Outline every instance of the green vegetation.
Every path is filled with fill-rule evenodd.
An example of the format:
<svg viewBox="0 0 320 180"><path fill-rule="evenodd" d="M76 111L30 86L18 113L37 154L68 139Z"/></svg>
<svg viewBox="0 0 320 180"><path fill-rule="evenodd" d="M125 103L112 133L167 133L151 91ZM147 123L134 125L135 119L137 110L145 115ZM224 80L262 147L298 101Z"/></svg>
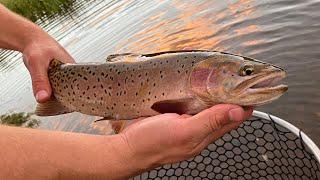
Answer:
<svg viewBox="0 0 320 180"><path fill-rule="evenodd" d="M75 1L76 0L0 0L0 3L4 5L9 9L25 17L34 22L45 17L52 17L53 15L66 13L71 8Z"/></svg>
<svg viewBox="0 0 320 180"><path fill-rule="evenodd" d="M40 123L40 121L32 118L31 117L32 114L30 113L25 113L21 112L23 113L17 113L1 115L0 118L0 124L16 126L26 127L30 128L34 128L38 126Z"/></svg>

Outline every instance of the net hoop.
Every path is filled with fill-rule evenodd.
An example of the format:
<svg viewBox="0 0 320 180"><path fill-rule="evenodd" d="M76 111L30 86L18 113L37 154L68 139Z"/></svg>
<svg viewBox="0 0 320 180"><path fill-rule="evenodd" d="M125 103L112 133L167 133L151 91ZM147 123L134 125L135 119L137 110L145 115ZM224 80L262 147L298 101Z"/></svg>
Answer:
<svg viewBox="0 0 320 180"><path fill-rule="evenodd" d="M265 119L266 120L274 121L275 123L288 129L289 130L298 137L300 137L302 141L312 152L316 158L319 164L320 162L320 150L316 144L301 130L297 128L297 127L286 121L278 117L265 113L260 111L254 110L253 112L253 116L254 116Z"/></svg>

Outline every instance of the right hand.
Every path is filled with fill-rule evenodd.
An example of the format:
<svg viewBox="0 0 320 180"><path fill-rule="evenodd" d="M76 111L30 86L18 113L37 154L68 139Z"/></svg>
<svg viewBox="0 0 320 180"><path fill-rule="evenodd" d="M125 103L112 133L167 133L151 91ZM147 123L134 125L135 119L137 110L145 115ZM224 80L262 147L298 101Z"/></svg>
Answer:
<svg viewBox="0 0 320 180"><path fill-rule="evenodd" d="M38 35L39 36L32 38L31 42L27 43L23 51L23 59L26 66L31 76L34 95L38 103L42 103L50 99L52 91L48 77L47 73L50 61L54 59L57 59L64 62L69 63L74 63L73 59L68 53L60 44L47 34L43 32Z"/></svg>
<svg viewBox="0 0 320 180"><path fill-rule="evenodd" d="M128 153L131 157L136 159L136 164L146 163L149 165L142 167L147 169L156 167L165 164L185 160L198 154L211 143L233 129L237 128L243 121L251 116L253 110L249 109L245 111L240 107L236 105L222 104L221 105L217 105L203 111L193 116L188 115L168 114L163 114L137 121L130 125L122 132L119 135L129 151Z"/></svg>

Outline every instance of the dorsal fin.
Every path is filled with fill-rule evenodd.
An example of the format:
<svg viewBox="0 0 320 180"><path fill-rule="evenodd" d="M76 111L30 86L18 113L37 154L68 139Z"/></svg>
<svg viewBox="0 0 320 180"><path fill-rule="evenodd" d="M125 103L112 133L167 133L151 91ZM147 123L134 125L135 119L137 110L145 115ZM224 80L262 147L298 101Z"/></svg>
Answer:
<svg viewBox="0 0 320 180"><path fill-rule="evenodd" d="M65 63L59 60L55 59L54 59L50 62L49 67L49 69L51 69L62 65L65 64Z"/></svg>
<svg viewBox="0 0 320 180"><path fill-rule="evenodd" d="M110 55L106 58L106 62L114 62L121 61L125 61L125 58L130 58L139 56L139 55L132 53L122 53L120 54L114 54Z"/></svg>

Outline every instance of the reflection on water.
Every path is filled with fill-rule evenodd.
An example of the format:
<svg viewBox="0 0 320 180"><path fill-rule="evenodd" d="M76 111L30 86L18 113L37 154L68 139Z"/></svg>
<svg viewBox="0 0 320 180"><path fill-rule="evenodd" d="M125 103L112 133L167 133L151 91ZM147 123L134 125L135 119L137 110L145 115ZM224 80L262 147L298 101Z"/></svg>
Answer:
<svg viewBox="0 0 320 180"><path fill-rule="evenodd" d="M144 1L100 1L88 2L82 1L76 5L74 13L59 18L51 22L45 22L41 24L48 32L63 44L78 62L104 61L108 54L129 52L142 53L148 53L166 50L195 49L221 50L233 53L237 53L275 64L285 68L288 73L287 82L289 86L289 90L287 94L275 102L257 109L279 116L305 131L320 146L320 139L317 135L320 127L320 79L318 75L320 71L320 50L320 28L319 15L320 2L309 0L271 0L267 1L249 0L232 0L228 1L210 0L189 1L185 0L163 1L156 0ZM5 60L0 61L0 113L25 111L30 112L34 111L35 103L32 94L31 84L28 73L22 62L20 54L9 52L1 52L0 57ZM107 123L93 124L97 117L91 117L76 113L47 118L39 118L41 122L39 128L78 132L107 134L111 132Z"/></svg>

